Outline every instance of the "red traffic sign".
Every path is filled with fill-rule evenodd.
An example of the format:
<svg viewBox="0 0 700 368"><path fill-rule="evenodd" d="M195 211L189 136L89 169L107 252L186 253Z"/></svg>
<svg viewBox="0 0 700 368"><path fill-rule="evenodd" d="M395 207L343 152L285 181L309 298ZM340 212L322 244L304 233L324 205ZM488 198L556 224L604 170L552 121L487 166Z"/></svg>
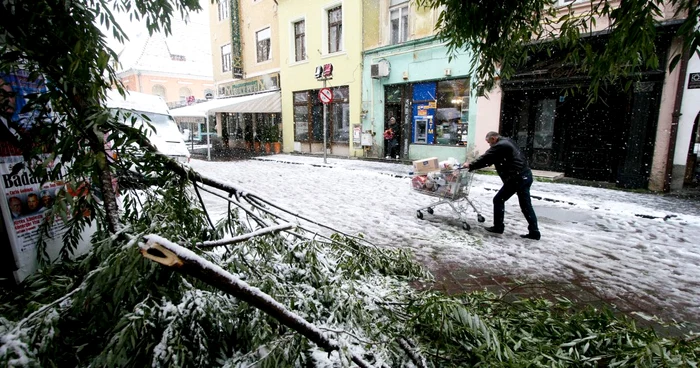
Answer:
<svg viewBox="0 0 700 368"><path fill-rule="evenodd" d="M327 88L323 88L319 90L319 95L318 93L319 98L323 104L328 104L332 102L333 98L333 94L331 89Z"/></svg>

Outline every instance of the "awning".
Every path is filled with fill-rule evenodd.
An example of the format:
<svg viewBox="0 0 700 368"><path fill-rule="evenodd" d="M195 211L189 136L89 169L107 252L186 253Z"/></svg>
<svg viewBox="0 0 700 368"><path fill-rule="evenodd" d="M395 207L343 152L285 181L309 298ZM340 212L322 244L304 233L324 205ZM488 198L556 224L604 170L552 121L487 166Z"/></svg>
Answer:
<svg viewBox="0 0 700 368"><path fill-rule="evenodd" d="M170 110L171 115L175 117L207 117L208 114L219 112L242 113L281 113L281 93L278 91L269 92L251 95L213 100L198 104Z"/></svg>

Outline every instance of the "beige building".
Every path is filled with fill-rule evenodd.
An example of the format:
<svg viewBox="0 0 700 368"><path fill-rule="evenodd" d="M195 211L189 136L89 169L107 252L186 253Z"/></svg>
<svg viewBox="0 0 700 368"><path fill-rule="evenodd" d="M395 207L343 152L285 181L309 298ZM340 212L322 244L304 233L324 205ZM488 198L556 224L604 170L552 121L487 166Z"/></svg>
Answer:
<svg viewBox="0 0 700 368"><path fill-rule="evenodd" d="M161 96L172 108L214 97L215 93L211 65L211 52L208 42L208 11L190 14L187 22L180 19L173 19L172 34L167 37L160 33L150 36L145 32L130 36L131 40L118 54L117 75L128 90L157 95Z"/></svg>
<svg viewBox="0 0 700 368"><path fill-rule="evenodd" d="M253 149L268 142L278 142L280 133L279 125L281 122L278 101L263 92L278 91L280 87L279 67L280 63L277 20L277 5L275 0L220 0L209 5L211 59L216 95L216 99L232 99L226 107L219 107L220 103L211 104L212 109L205 109L215 120L215 131L229 147L241 147ZM259 100L246 98L247 103L243 104L237 103L235 99L259 93L265 98Z"/></svg>

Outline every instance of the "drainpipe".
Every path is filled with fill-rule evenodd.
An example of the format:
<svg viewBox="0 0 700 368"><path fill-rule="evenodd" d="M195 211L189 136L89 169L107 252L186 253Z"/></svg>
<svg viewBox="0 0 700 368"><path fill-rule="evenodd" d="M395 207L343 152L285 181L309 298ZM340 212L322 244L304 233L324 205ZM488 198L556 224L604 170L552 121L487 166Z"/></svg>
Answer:
<svg viewBox="0 0 700 368"><path fill-rule="evenodd" d="M142 88L141 79L141 72L139 71L137 72L138 88L138 92L143 92Z"/></svg>
<svg viewBox="0 0 700 368"><path fill-rule="evenodd" d="M672 115L672 121L670 131L670 138L667 156L667 161L665 171L663 189L664 192L670 192L672 177L673 164L679 123L681 106L685 88L685 83L689 56L689 52L685 51L681 56L679 74L677 83L676 98L674 103L674 107Z"/></svg>

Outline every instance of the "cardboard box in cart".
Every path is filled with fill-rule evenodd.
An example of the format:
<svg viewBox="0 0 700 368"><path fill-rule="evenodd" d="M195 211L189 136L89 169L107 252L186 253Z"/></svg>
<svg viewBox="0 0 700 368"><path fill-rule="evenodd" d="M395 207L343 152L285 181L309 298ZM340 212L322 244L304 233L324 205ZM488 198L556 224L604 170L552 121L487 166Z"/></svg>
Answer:
<svg viewBox="0 0 700 368"><path fill-rule="evenodd" d="M414 161L413 162L413 170L414 174L425 174L436 171L440 171L438 159L437 157L428 158Z"/></svg>

